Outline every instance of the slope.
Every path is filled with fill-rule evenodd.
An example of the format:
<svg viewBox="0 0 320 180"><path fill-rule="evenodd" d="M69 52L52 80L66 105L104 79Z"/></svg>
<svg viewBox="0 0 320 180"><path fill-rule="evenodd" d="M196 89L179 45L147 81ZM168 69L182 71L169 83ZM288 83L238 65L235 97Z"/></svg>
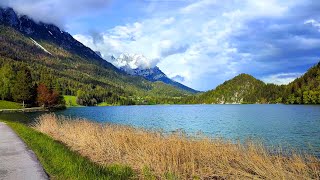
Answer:
<svg viewBox="0 0 320 180"><path fill-rule="evenodd" d="M284 96L285 100L284 98L285 103L290 104L320 104L320 61L318 64L312 67L302 76L298 78L292 82L286 87L286 91Z"/></svg>
<svg viewBox="0 0 320 180"><path fill-rule="evenodd" d="M59 85L65 95L76 95L79 90L83 91L86 99L90 100L94 99L99 102L106 101L134 101L137 99L143 99L147 96L155 97L159 98L166 97L184 96L190 94L187 92L162 83L160 84L155 84L140 77L132 77L122 72L108 62L104 60L93 51L74 39L70 34L62 31L57 26L41 23L37 23L25 16L18 17L16 13L10 8L4 9L0 7L0 65L9 64L16 70L20 67L24 65L28 66L32 71L33 78L37 83L44 78L53 80L52 86ZM153 90L160 86L164 89L170 89L171 94L164 92L153 93Z"/></svg>
<svg viewBox="0 0 320 180"><path fill-rule="evenodd" d="M251 76L247 74L240 74L234 78L225 82L217 87L216 89L207 92L199 96L199 101L205 103L213 103L218 104L235 103L237 104L242 103L247 103L252 96L255 96L257 90L262 88L264 85L263 81L258 80ZM254 99L255 102L258 99Z"/></svg>
<svg viewBox="0 0 320 180"><path fill-rule="evenodd" d="M168 84L180 89L186 91L190 93L198 93L199 91L193 89L182 84L171 79L156 66L152 68L141 68L131 69L131 68L127 66L122 66L124 67L120 67L120 69L130 75L136 76L140 76L152 82L160 81L166 84Z"/></svg>

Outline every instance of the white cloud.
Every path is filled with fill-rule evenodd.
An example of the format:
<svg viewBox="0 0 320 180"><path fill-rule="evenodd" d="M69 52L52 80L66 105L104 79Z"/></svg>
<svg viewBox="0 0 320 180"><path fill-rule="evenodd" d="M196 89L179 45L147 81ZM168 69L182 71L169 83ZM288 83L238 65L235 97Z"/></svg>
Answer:
<svg viewBox="0 0 320 180"><path fill-rule="evenodd" d="M314 27L318 29L319 33L320 31L320 22L317 21L313 19L308 19L310 20L307 20L303 23L306 24L310 24Z"/></svg>
<svg viewBox="0 0 320 180"><path fill-rule="evenodd" d="M266 83L273 83L279 85L284 85L288 84L293 81L297 78L303 75L301 74L303 73L278 73L280 74L275 74L267 76L262 78L262 82L263 81Z"/></svg>
<svg viewBox="0 0 320 180"><path fill-rule="evenodd" d="M157 14L153 13L148 19L143 19L136 22L114 27L103 32L103 41L95 43L90 35L75 35L74 37L88 46L101 52L105 55L113 55L118 56L123 53L136 54L143 54L146 58L143 62L147 65L157 65L153 62L158 62L158 66L170 77L183 76L185 84L194 88L201 90L212 89L216 85L233 76L243 72L241 67L248 65L249 66L253 56L250 52L240 52L236 45L232 40L233 36L248 29L246 23L257 18L279 18L284 16L295 3L291 1L269 0L258 1L254 0L249 0L243 1L233 0L225 2L210 0L198 0L183 7L175 10ZM315 43L305 39L304 43ZM213 78L217 80L210 82Z"/></svg>
<svg viewBox="0 0 320 180"><path fill-rule="evenodd" d="M156 66L155 65L158 63L158 59L149 60L144 56L140 54L128 54L124 53L126 54L122 54L115 60L117 61L113 63L118 67L128 66L129 67L132 69L140 68L145 69L151 68Z"/></svg>

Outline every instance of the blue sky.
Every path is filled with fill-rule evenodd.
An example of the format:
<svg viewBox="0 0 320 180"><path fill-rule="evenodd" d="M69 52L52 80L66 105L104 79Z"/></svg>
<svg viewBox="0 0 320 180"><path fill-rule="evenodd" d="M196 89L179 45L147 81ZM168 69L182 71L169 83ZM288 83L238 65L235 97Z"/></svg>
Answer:
<svg viewBox="0 0 320 180"><path fill-rule="evenodd" d="M2 0L0 4L10 6L22 13L30 16L37 20L55 23L70 33L77 39L94 50L101 52L106 59L111 55L118 56L123 53L136 54L142 54L145 58L134 60L151 67L156 65L170 77L191 87L200 90L207 90L212 89L223 82L241 73L247 73L269 83L285 84L298 77L320 60L320 1L306 0L233 0L224 1L214 0L141 0L121 1L113 0L80 0L76 1L50 0Z"/></svg>

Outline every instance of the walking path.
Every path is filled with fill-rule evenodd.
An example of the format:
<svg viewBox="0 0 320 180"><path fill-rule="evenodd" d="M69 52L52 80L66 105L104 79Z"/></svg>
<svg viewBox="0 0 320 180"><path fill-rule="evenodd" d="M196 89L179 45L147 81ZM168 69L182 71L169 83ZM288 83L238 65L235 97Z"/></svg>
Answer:
<svg viewBox="0 0 320 180"><path fill-rule="evenodd" d="M15 133L13 130L4 123L0 122L0 180L47 180L48 178L36 156Z"/></svg>

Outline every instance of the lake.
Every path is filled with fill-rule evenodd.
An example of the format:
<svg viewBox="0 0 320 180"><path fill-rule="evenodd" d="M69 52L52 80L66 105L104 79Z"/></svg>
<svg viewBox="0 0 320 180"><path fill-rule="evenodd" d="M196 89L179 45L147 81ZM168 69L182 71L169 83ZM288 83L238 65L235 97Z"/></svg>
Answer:
<svg viewBox="0 0 320 180"><path fill-rule="evenodd" d="M263 141L268 145L280 145L285 148L290 147L299 150L305 150L315 153L318 157L320 154L320 106L304 105L156 105L154 106L129 106L91 107L69 108L62 111L56 112L56 114L65 116L86 118L95 121L103 123L111 123L141 127L149 129L161 129L165 131L174 131L180 128L190 135L201 132L207 136L216 137L223 137L232 140L244 140L251 138ZM16 115L25 118L33 118L39 115L37 112L32 114ZM13 117L15 115L0 115L1 116Z"/></svg>

